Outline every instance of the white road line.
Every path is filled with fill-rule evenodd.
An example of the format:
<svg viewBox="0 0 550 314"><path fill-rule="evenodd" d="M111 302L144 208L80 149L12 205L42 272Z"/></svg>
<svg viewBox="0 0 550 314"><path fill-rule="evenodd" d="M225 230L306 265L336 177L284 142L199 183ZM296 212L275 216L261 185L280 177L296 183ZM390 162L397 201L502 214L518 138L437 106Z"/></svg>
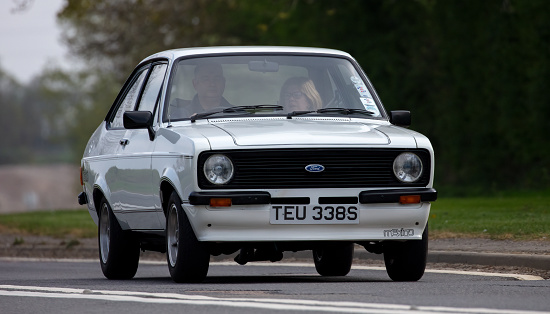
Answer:
<svg viewBox="0 0 550 314"><path fill-rule="evenodd" d="M520 280L529 281L546 280L539 276L531 275L513 274L499 273L495 273L476 271L469 271L447 270L426 270L426 272L431 273L455 274L462 275L484 276L489 277L503 277L512 278Z"/></svg>
<svg viewBox="0 0 550 314"><path fill-rule="evenodd" d="M65 262L88 263L97 263L99 259L82 259L60 258L46 258L26 257L0 257L0 261L11 262ZM145 261L140 261L141 264Z"/></svg>
<svg viewBox="0 0 550 314"><path fill-rule="evenodd" d="M463 308L428 306L420 306L374 303L350 302L342 302L290 299L227 298L220 298L197 295L190 295L171 293L154 293L127 291L93 290L68 288L5 285L0 285L0 296L13 297L31 297L96 300L167 304L207 305L292 311L338 312L343 313L373 313L392 314L412 311L416 314L426 313L430 314L473 313L496 314L536 314L545 312L499 309L477 308Z"/></svg>
<svg viewBox="0 0 550 314"><path fill-rule="evenodd" d="M428 269L424 272L429 273L456 274L459 275L485 276L488 277L497 277L512 278L520 280L546 280L540 276L516 274L496 273L485 272L471 271L449 270L432 270ZM274 263L259 262L257 263L252 263L249 265L260 266L275 266L298 267L314 267L314 263L280 263L282 262ZM356 266L352 266L352 269L363 270L376 270L385 271L385 267L377 266L366 266L358 265ZM221 265L226 266L235 265L235 262L214 262L210 265Z"/></svg>
<svg viewBox="0 0 550 314"><path fill-rule="evenodd" d="M438 270L426 269L425 273L431 273L452 274L477 276L494 277L513 278L518 280L531 281L546 280L539 276L531 275L496 273L476 271L446 270ZM98 261L94 259L65 259L43 258L38 258L0 257L0 261L16 262L20 261L25 262L84 262L95 263ZM314 267L314 263L291 263L279 262L275 263L265 262L254 262L254 263L247 264L251 266L260 266L269 267L274 266L297 267ZM366 266L359 265L355 266L352 266L352 269L363 270L385 270L385 267L373 266ZM159 261L143 260L138 263L146 265L166 265L166 261ZM228 262L211 262L210 265L231 266L239 266L234 262L226 261Z"/></svg>

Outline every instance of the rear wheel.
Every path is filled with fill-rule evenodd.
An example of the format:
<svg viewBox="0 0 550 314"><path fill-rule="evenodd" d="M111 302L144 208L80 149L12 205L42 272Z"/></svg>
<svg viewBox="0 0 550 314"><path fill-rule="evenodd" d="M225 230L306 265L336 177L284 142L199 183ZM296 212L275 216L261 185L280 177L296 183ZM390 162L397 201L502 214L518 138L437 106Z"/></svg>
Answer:
<svg viewBox="0 0 550 314"><path fill-rule="evenodd" d="M139 242L128 232L122 230L108 203L104 196L100 203L100 207L98 231L99 257L102 271L105 277L109 279L130 279L134 277L137 271L139 262L140 250Z"/></svg>
<svg viewBox="0 0 550 314"><path fill-rule="evenodd" d="M423 275L426 267L428 247L428 227L427 224L422 235L422 240L411 240L403 242L392 241L392 242L383 242L384 259L387 272L390 278L395 281L418 281Z"/></svg>
<svg viewBox="0 0 550 314"><path fill-rule="evenodd" d="M178 283L189 282L202 282L206 277L208 272L210 255L204 243L198 241L193 231L187 216L182 208L179 196L174 191L169 198L166 228L167 260L170 273L173 280Z"/></svg>
<svg viewBox="0 0 550 314"><path fill-rule="evenodd" d="M319 274L323 276L344 276L348 274L351 268L352 264L354 248L354 244L346 242L337 242L333 243L328 243L324 244L320 247L313 250L313 257L316 269Z"/></svg>

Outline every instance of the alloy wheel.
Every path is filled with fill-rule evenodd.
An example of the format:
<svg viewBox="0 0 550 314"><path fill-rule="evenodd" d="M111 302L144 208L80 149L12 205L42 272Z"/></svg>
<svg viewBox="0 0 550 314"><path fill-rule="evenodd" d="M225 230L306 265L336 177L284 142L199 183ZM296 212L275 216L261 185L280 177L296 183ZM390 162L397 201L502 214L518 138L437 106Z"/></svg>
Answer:
<svg viewBox="0 0 550 314"><path fill-rule="evenodd" d="M171 204L169 211L168 217L167 230L167 247L170 264L173 268L176 264L178 252L179 236L179 225L178 212L175 204Z"/></svg>
<svg viewBox="0 0 550 314"><path fill-rule="evenodd" d="M100 242L101 258L103 263L107 263L108 258L109 254L110 244L110 223L108 206L105 202L101 208L100 221L100 231L99 229L100 237Z"/></svg>

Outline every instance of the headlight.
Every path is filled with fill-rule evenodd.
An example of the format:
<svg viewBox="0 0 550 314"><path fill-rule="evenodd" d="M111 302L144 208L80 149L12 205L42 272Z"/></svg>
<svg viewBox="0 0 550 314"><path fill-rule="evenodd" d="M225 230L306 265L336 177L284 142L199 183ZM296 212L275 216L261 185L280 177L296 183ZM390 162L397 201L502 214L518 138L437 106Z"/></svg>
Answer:
<svg viewBox="0 0 550 314"><path fill-rule="evenodd" d="M405 183L410 183L414 182L418 180L422 174L423 170L422 162L416 154L412 153L401 153L394 161L393 166L393 170L396 177L401 181Z"/></svg>
<svg viewBox="0 0 550 314"><path fill-rule="evenodd" d="M231 161L226 155L216 154L211 156L205 161L204 168L204 173L206 177L211 183L216 184L226 184L233 176L233 165Z"/></svg>

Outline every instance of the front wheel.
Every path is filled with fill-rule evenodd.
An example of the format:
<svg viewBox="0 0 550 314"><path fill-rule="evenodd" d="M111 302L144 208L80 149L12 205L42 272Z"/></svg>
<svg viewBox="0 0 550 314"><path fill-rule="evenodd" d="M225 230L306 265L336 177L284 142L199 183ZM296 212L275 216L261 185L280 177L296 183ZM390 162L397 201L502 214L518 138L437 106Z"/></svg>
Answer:
<svg viewBox="0 0 550 314"><path fill-rule="evenodd" d="M349 272L352 265L354 249L354 244L346 242L343 243L339 242L327 243L313 250L313 256L315 267L318 273L323 276L346 276Z"/></svg>
<svg viewBox="0 0 550 314"><path fill-rule="evenodd" d="M418 281L423 275L426 267L428 247L428 226L427 224L422 235L422 240L411 240L403 242L392 241L384 242L383 245L385 266L388 274L391 279L395 281Z"/></svg>
<svg viewBox="0 0 550 314"><path fill-rule="evenodd" d="M140 254L140 249L139 242L128 232L123 231L111 210L107 201L104 196L100 202L100 208L98 228L98 234L99 256L102 271L105 277L109 279L130 279L134 277L137 272Z"/></svg>
<svg viewBox="0 0 550 314"><path fill-rule="evenodd" d="M201 282L206 278L209 266L210 255L204 243L198 241L194 233L188 218L181 205L181 200L177 194L173 192L170 197L168 205L166 228L167 260L171 278L178 283Z"/></svg>

